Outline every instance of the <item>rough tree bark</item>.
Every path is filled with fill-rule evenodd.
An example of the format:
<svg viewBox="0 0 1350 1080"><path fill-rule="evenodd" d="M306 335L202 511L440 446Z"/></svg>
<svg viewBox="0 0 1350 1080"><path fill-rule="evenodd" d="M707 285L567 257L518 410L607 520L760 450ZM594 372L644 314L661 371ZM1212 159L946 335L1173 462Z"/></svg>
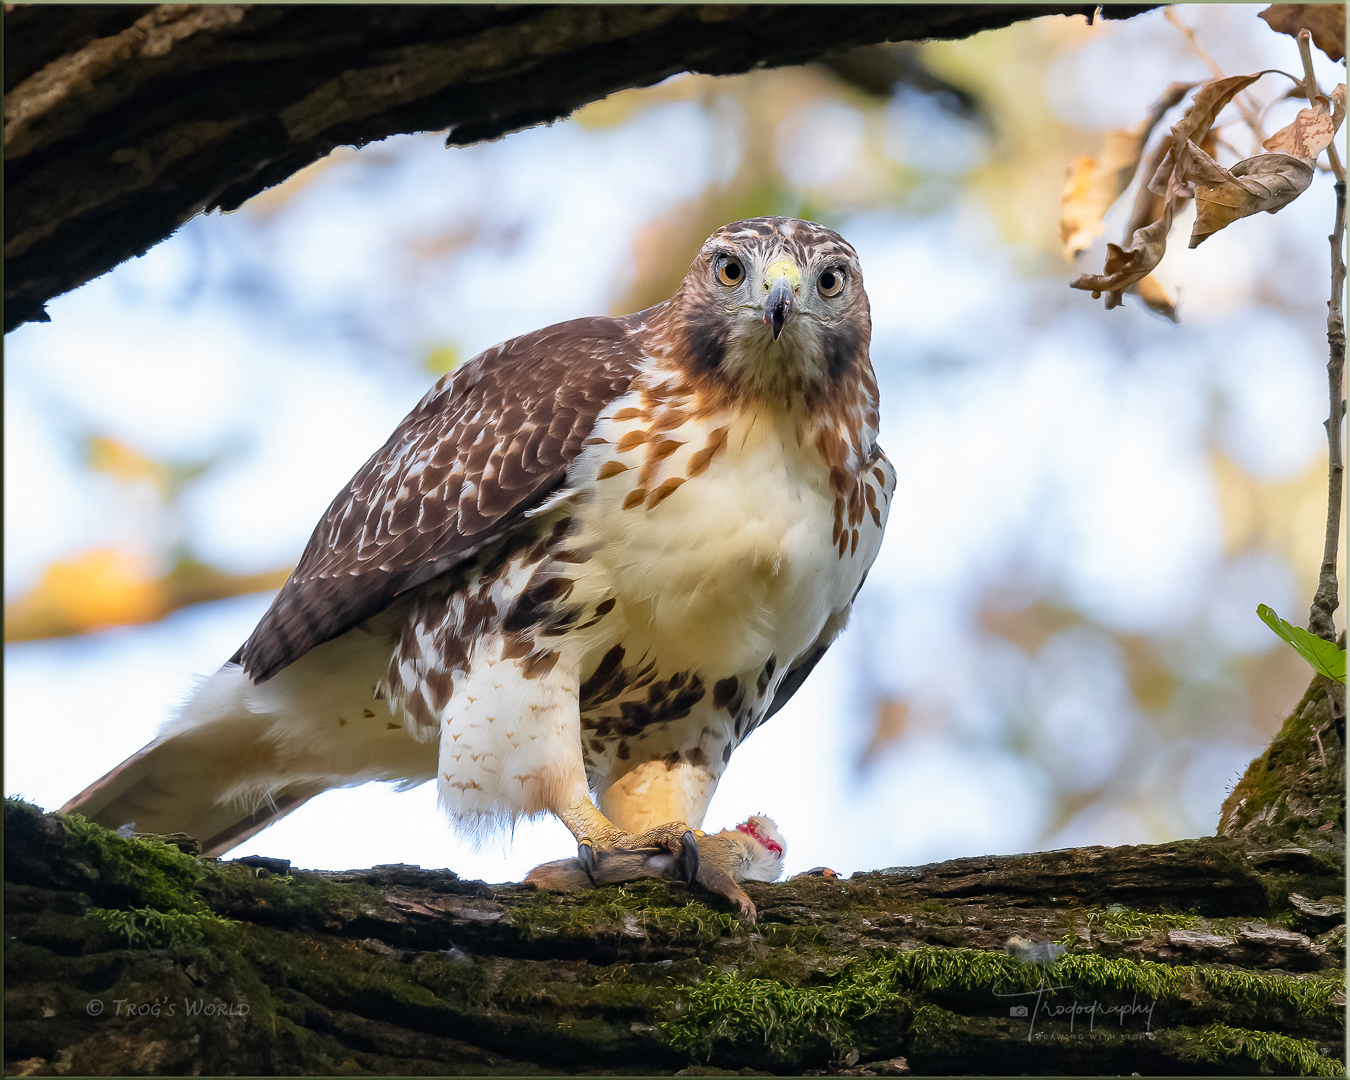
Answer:
<svg viewBox="0 0 1350 1080"><path fill-rule="evenodd" d="M578 107L622 88L648 85L681 71L725 74L814 60L868 43L961 37L1043 14L1093 14L1093 4L864 6L506 5L18 5L5 5L5 329L45 317L44 302L144 252L201 210L230 210L343 144L360 146L396 133L448 129L448 144L464 145L565 116ZM1155 5L1110 7L1106 17L1126 17Z"/></svg>
<svg viewBox="0 0 1350 1080"><path fill-rule="evenodd" d="M8 800L5 809L5 1072L10 1075L218 1073L387 1074L824 1072L845 1075L1262 1073L1344 1075L1344 749L1320 675L1269 751L1256 761L1225 807L1222 836L1155 845L960 859L928 866L747 887L761 914L758 927L744 927L716 900L657 882L567 895L461 880L452 871L393 865L342 873L294 872L283 859L199 860L190 838L129 838Z"/></svg>

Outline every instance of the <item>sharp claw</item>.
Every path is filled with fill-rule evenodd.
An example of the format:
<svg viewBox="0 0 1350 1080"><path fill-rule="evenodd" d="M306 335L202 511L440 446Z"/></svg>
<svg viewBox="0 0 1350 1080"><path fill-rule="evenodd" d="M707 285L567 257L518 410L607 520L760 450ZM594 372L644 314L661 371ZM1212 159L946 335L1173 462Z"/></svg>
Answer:
<svg viewBox="0 0 1350 1080"><path fill-rule="evenodd" d="M595 858L593 846L589 841L581 841L578 846L578 862L592 885L598 885L594 874Z"/></svg>
<svg viewBox="0 0 1350 1080"><path fill-rule="evenodd" d="M697 878L700 864L700 855L696 837L692 831L686 831L683 835L681 843L683 848L676 864L678 870L685 881L690 884L694 884Z"/></svg>

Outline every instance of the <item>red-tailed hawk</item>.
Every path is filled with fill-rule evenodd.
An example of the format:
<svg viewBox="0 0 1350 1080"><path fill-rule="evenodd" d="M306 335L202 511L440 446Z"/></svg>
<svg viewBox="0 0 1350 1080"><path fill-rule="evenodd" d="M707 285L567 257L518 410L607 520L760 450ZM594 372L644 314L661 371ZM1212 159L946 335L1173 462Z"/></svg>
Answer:
<svg viewBox="0 0 1350 1080"><path fill-rule="evenodd" d="M450 816L473 827L546 811L557 815L579 841L578 866L593 880L612 879L607 852L650 848L669 853L677 870L732 897L751 919L754 909L729 880L765 872L754 851L733 866L734 842L707 844L701 861L694 833L733 750L795 692L842 628L882 539L895 473L877 444L877 389L869 358L870 314L856 252L838 234L814 223L775 217L732 222L709 237L672 299L634 315L573 320L516 338L483 353L438 382L330 505L290 578L247 642L196 694L154 742L66 805L107 825L196 835L209 855L222 853L325 789L380 779L410 786L434 779Z"/></svg>

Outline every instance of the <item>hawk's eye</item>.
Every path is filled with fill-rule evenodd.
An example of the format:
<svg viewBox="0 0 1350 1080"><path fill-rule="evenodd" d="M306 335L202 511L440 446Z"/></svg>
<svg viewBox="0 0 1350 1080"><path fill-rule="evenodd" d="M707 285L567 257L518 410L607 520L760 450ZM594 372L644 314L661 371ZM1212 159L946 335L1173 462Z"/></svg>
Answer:
<svg viewBox="0 0 1350 1080"><path fill-rule="evenodd" d="M822 272L817 281L817 286L821 295L827 298L837 296L842 290L844 283L844 274L842 270L835 268L830 268Z"/></svg>
<svg viewBox="0 0 1350 1080"><path fill-rule="evenodd" d="M733 258L727 257L719 265L717 271L718 281L725 286L736 286L743 280L745 272L741 263Z"/></svg>

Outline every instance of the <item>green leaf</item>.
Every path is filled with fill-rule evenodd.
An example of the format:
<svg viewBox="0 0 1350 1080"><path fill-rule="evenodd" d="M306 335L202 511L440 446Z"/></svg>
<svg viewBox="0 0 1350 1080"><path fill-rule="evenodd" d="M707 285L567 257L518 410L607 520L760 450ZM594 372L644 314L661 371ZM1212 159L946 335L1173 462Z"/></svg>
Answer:
<svg viewBox="0 0 1350 1080"><path fill-rule="evenodd" d="M1268 605L1260 604L1256 609L1258 615L1277 635L1288 643L1318 672L1345 685L1346 680L1346 652L1340 649L1333 643L1320 638L1306 630L1292 625L1280 617Z"/></svg>

